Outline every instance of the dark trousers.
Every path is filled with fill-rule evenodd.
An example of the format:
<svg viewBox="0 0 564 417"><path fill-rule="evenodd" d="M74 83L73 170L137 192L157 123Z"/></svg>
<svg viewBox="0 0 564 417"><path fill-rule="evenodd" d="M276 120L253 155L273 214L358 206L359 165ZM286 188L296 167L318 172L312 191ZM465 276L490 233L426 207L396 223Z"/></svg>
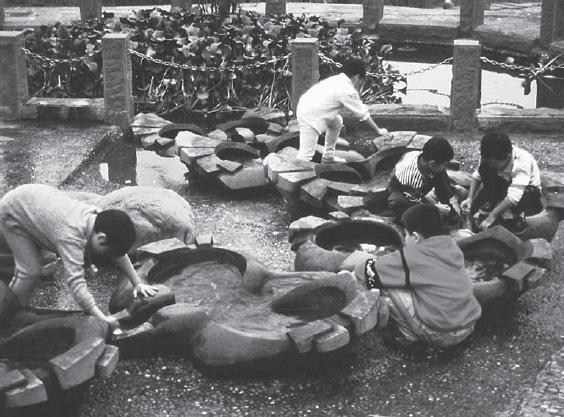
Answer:
<svg viewBox="0 0 564 417"><path fill-rule="evenodd" d="M507 196L507 192L511 183L503 178L497 175L496 169L490 167L486 165L480 165L479 170L482 181L483 187L474 200L471 209L471 213L475 212L485 203L490 202L497 205ZM539 188L530 185L525 187L523 195L521 199L516 206L512 207L511 211L514 215L518 215L524 212L527 215L533 215L539 213L543 208L541 200L541 193Z"/></svg>
<svg viewBox="0 0 564 417"><path fill-rule="evenodd" d="M416 204L408 199L402 191L401 184L391 181L388 190L388 205L393 212L396 220L400 220L403 213L410 207ZM450 185L450 180L446 172L442 172L435 175L429 184L428 191L423 194L422 202L426 202L424 196L429 191L434 188L435 194L440 202L444 204L448 204L453 195Z"/></svg>

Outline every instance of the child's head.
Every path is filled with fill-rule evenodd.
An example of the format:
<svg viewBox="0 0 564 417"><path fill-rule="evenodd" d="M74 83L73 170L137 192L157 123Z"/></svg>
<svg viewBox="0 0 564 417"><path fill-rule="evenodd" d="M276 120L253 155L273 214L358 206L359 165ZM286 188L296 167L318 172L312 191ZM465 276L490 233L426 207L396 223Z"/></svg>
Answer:
<svg viewBox="0 0 564 417"><path fill-rule="evenodd" d="M512 144L507 134L500 132L489 132L482 137L480 147L480 155L483 162L494 168L499 168L503 166L511 155L512 153Z"/></svg>
<svg viewBox="0 0 564 417"><path fill-rule="evenodd" d="M361 87L364 82L366 75L366 65L363 60L356 58L349 58L343 63L342 68L342 72L349 77L354 86L357 90Z"/></svg>
<svg viewBox="0 0 564 417"><path fill-rule="evenodd" d="M125 255L132 247L136 239L136 233L134 224L128 214L121 210L109 209L98 213L94 223L92 236L90 246L94 255L110 256L116 258Z"/></svg>
<svg viewBox="0 0 564 417"><path fill-rule="evenodd" d="M406 244L409 244L414 241L415 243L427 238L443 234L443 224L441 215L438 209L435 205L431 204L420 203L408 208L403 214L401 218L402 222L407 234Z"/></svg>
<svg viewBox="0 0 564 417"><path fill-rule="evenodd" d="M427 164L432 173L444 172L448 164L454 156L454 152L452 147L445 137L435 136L431 138L424 144L421 157Z"/></svg>

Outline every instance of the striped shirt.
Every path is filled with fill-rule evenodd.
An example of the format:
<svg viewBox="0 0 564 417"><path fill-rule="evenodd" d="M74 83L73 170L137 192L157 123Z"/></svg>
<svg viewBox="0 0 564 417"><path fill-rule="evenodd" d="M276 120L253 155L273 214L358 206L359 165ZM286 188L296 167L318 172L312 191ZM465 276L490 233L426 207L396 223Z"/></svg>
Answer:
<svg viewBox="0 0 564 417"><path fill-rule="evenodd" d="M419 170L418 163L419 156L423 153L420 151L412 151L405 154L402 158L396 165L392 174L390 182L392 186L399 185L399 187L409 201L413 203L419 203L422 197L426 195L432 188L432 183L433 175L431 174L426 176Z"/></svg>
<svg viewBox="0 0 564 417"><path fill-rule="evenodd" d="M36 184L29 184L18 187L8 193L1 199L0 208L2 226L17 234L29 237L41 247L56 253L60 256L64 271L64 279L77 303L84 311L88 311L95 306L95 301L86 284L84 268L85 256L88 240L92 233L95 219L99 209L95 207L73 199L63 192L53 187Z"/></svg>

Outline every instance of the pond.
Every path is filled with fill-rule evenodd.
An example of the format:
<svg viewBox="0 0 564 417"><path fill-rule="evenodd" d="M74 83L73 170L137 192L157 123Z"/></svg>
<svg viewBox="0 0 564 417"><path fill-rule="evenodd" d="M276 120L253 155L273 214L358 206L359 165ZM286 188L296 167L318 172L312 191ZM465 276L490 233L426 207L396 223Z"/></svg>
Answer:
<svg viewBox="0 0 564 417"><path fill-rule="evenodd" d="M421 50L411 46L397 46L387 62L403 74L407 74L407 93L401 95L403 104L419 105L428 104L449 107L452 77L452 64L443 64L433 67L448 58L452 57L452 50L426 48ZM482 72L481 106L486 107L494 103L515 108L534 109L537 105L537 84L532 82L530 94L526 95L521 84L523 80L515 70L510 73L500 67L483 63ZM504 57L487 57L496 62L504 62ZM516 59L515 64L519 66L528 66L529 64Z"/></svg>

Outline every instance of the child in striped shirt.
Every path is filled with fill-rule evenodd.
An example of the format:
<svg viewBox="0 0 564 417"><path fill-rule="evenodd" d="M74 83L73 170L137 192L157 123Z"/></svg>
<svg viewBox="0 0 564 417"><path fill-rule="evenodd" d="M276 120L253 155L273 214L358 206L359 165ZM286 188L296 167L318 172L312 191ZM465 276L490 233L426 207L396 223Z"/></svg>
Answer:
<svg viewBox="0 0 564 417"><path fill-rule="evenodd" d="M393 212L397 223L401 224L401 216L409 207L422 202L432 202L425 197L433 189L438 200L437 207L443 216L447 216L449 223L457 221L459 217L453 206L456 201L446 170L448 164L454 155L453 148L445 138L436 136L428 140L424 145L422 151L408 151L394 167L388 185L388 205Z"/></svg>

